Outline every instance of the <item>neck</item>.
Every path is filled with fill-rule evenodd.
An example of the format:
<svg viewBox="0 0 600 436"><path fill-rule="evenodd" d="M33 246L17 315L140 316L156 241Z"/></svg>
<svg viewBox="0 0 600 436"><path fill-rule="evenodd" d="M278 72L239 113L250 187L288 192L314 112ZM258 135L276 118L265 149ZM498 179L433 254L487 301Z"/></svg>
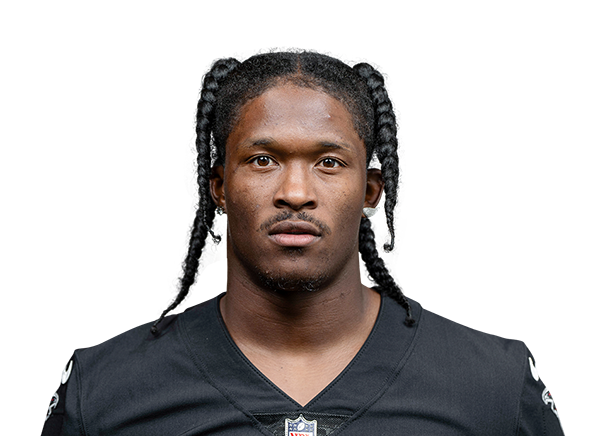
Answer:
<svg viewBox="0 0 600 436"><path fill-rule="evenodd" d="M378 315L380 297L376 292L361 285L357 255L344 276L315 291L274 291L261 286L247 276L228 271L227 293L222 299L220 305L222 316L233 339L242 349L263 350L280 353L299 353L323 350L338 346L348 346L349 342L362 345L371 330Z"/></svg>

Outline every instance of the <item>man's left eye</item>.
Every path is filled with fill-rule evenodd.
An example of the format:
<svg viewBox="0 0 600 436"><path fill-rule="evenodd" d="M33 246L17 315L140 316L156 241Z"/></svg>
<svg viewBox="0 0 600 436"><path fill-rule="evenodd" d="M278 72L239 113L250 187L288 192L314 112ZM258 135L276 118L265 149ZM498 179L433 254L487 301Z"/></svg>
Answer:
<svg viewBox="0 0 600 436"><path fill-rule="evenodd" d="M333 168L338 167L341 165L339 161L333 158L326 158L322 160L321 159L320 164L326 168Z"/></svg>

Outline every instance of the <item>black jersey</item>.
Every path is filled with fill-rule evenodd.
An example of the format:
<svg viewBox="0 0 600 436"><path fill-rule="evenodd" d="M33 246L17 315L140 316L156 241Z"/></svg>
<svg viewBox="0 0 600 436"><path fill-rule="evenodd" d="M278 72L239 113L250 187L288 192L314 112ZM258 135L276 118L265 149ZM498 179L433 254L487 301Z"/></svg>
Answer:
<svg viewBox="0 0 600 436"><path fill-rule="evenodd" d="M150 324L138 327L97 346L76 351L65 369L59 390L52 400L42 435L79 435L96 436L167 435L184 436L217 434L230 435L304 436L343 435L436 435L453 436L562 435L554 401L537 374L533 358L523 343L478 332L431 313L412 300L416 325L409 327L404 324L405 311L391 299L383 296L378 318L365 344L344 371L304 407L285 394L248 361L230 337L220 315L218 297L163 320L158 336L150 334Z"/></svg>

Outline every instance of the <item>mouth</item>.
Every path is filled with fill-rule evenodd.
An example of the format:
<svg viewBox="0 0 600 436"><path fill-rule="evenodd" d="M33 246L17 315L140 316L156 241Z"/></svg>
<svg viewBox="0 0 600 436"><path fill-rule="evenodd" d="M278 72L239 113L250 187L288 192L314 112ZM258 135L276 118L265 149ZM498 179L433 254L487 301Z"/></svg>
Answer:
<svg viewBox="0 0 600 436"><path fill-rule="evenodd" d="M284 221L276 224L269 230L268 234L272 241L281 246L286 247L305 247L310 245L317 241L322 235L318 228L307 222Z"/></svg>

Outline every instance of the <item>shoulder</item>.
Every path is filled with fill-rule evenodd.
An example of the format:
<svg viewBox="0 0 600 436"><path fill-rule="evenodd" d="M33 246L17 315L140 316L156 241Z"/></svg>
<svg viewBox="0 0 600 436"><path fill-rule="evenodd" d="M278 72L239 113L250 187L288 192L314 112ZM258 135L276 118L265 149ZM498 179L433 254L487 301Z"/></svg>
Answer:
<svg viewBox="0 0 600 436"><path fill-rule="evenodd" d="M187 392L192 383L202 377L190 355L189 343L182 325L198 316L210 317L211 300L179 314L166 317L160 324L158 334L153 335L151 329L153 322L141 325L93 347L75 350L73 361L73 374L77 385L70 388L75 392L77 410L72 412L80 417L83 427L90 425L94 428L117 428L126 417L139 415L158 416L162 413L161 406L166 401L183 402L187 401Z"/></svg>
<svg viewBox="0 0 600 436"><path fill-rule="evenodd" d="M523 342L504 338L472 329L423 309L421 313L413 353L407 367L412 377L419 381L420 388L432 393L431 402L445 403L444 410L455 410L459 415L469 417L468 422L475 423L495 422L498 429L516 431L524 382L529 370L529 351Z"/></svg>
<svg viewBox="0 0 600 436"><path fill-rule="evenodd" d="M162 321L160 334L155 336L151 333L152 322L141 325L105 341L95 346L75 350L74 357L77 365L88 377L94 373L98 376L109 368L121 367L125 368L132 367L141 362L147 362L154 359L157 353L163 354L172 344L173 340L178 336L177 327L179 320L179 315L172 315Z"/></svg>
<svg viewBox="0 0 600 436"><path fill-rule="evenodd" d="M208 308L215 300L211 300L190 308L182 313L165 317L160 324L157 335L150 332L154 321L136 327L118 335L98 345L87 348L77 349L74 355L77 365L86 378L95 378L104 376L107 372L125 374L131 373L136 374L141 367L148 368L155 364L159 365L168 356L173 357L185 351L185 342L182 337L181 322L185 323L185 319L197 316L205 316Z"/></svg>
<svg viewBox="0 0 600 436"><path fill-rule="evenodd" d="M411 301L413 316L416 320L415 326L409 327L401 326L399 330L406 331L413 330L411 358L429 361L433 367L443 362L445 366L460 366L474 370L489 371L503 370L515 374L522 373L527 362L528 352L524 344L518 341L514 341L505 343L480 333L475 332L465 327L430 313L413 301ZM394 318L403 319L405 310L393 301L387 301L386 305L391 308Z"/></svg>
<svg viewBox="0 0 600 436"><path fill-rule="evenodd" d="M429 428L439 423L449 435L448 426L470 434L534 436L539 434L562 435L554 401L537 374L533 357L524 343L475 330L423 309L417 302L410 300L416 322L413 328L412 339L407 358L400 368L398 380L390 386L390 390L386 397L394 407L416 417L412 424L415 429ZM402 327L389 332L400 339L411 329ZM401 317L402 311L391 306L394 315Z"/></svg>
<svg viewBox="0 0 600 436"><path fill-rule="evenodd" d="M511 371L520 372L524 370L529 353L528 349L521 340L509 339L476 330L443 317L427 310L422 308L420 323L420 331L423 344L429 348L445 352L448 358L453 358L463 362L471 360L480 363L486 362L492 367L505 368Z"/></svg>

